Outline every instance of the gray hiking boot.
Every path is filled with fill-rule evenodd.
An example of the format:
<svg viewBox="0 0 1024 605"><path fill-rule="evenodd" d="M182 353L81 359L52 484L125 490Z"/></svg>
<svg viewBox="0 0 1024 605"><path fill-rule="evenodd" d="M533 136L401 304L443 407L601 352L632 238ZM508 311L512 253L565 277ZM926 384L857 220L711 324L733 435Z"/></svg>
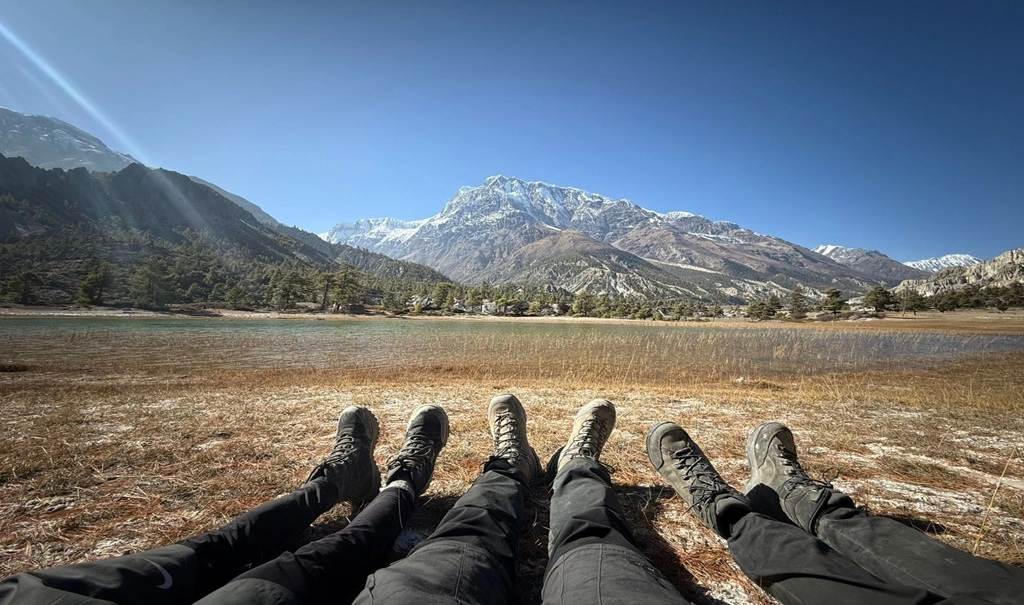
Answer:
<svg viewBox="0 0 1024 605"><path fill-rule="evenodd" d="M372 412L364 407L351 406L345 409L339 417L334 447L326 459L316 466L307 479L307 482L324 476L338 488L339 500L356 502L371 500L380 491L380 472L372 455L379 436L379 425Z"/></svg>
<svg viewBox="0 0 1024 605"><path fill-rule="evenodd" d="M488 418L494 443L493 457L504 459L521 471L527 483L532 482L540 473L540 461L535 451L529 444L527 436L527 419L524 407L515 396L506 394L494 397L489 404Z"/></svg>
<svg viewBox="0 0 1024 605"><path fill-rule="evenodd" d="M732 523L753 510L747 498L726 483L699 447L680 426L669 422L663 422L653 426L647 436L647 451L651 463L703 523L724 539L729 537Z"/></svg>
<svg viewBox="0 0 1024 605"><path fill-rule="evenodd" d="M819 517L829 509L843 506L854 507L853 501L845 494L837 490L828 481L812 480L802 468L797 458L797 450L791 430L779 422L769 422L759 425L748 438L746 452L752 475L743 490L757 510L781 520L787 520L814 534Z"/></svg>
<svg viewBox="0 0 1024 605"><path fill-rule="evenodd" d="M615 407L610 401L602 399L594 399L577 412L569 439L566 445L556 451L547 467L548 478L553 480L558 471L572 458L588 458L598 461L608 437L614 429L616 421L616 412Z"/></svg>
<svg viewBox="0 0 1024 605"><path fill-rule="evenodd" d="M430 484L437 457L441 449L446 445L449 434L449 420L443 408L435 405L423 405L415 410L408 423L405 442L397 455L388 462L387 483L399 480L408 481L414 488L417 496L422 495Z"/></svg>

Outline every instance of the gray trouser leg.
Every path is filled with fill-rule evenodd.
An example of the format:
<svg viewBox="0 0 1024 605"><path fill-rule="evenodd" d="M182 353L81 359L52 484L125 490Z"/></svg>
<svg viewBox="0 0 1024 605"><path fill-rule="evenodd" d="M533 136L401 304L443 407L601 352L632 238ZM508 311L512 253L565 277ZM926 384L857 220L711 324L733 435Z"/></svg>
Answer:
<svg viewBox="0 0 1024 605"><path fill-rule="evenodd" d="M889 518L872 516L854 508L840 508L822 515L817 527L818 538L867 571L888 582L918 587L946 597L957 595L972 596L991 603L1024 603L1024 569L991 560L976 557L932 538L921 532Z"/></svg>

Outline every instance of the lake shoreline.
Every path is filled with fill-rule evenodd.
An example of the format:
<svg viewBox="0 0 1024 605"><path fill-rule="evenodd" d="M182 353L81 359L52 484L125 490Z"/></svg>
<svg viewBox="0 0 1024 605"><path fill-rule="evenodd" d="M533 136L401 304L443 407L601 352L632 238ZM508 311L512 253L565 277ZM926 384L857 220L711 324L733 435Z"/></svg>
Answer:
<svg viewBox="0 0 1024 605"><path fill-rule="evenodd" d="M786 329L895 330L1019 335L1024 333L1024 309L1013 309L1006 312L998 312L984 309L943 312L930 311L904 317L893 313L884 318L830 321L793 321L777 320L753 322L743 318L728 317L696 321L662 321L621 318L604 318L563 316L503 316L472 314L394 314L377 311L361 314L349 314L308 311L288 312L217 309L175 310L162 312L131 308L62 306L27 306L8 303L0 307L0 318L93 318L258 320L327 321L421 321L553 324L596 324L686 328L691 327L716 327L725 329L762 328Z"/></svg>

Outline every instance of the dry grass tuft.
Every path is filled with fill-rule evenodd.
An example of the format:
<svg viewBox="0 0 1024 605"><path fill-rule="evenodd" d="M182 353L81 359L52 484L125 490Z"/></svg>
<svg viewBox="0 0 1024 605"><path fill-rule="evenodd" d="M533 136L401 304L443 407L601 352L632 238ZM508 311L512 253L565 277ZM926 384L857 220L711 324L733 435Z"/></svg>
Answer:
<svg viewBox="0 0 1024 605"><path fill-rule="evenodd" d="M0 375L5 434L0 450L0 575L155 547L212 528L302 482L312 465L331 448L336 414L347 405L366 405L378 415L383 431L376 455L380 465L400 447L407 415L423 402L444 404L453 426L430 490L410 525L426 535L477 476L491 446L484 411L488 399L501 392L515 392L530 411L530 439L544 459L565 442L576 409L595 396L614 400L620 417L603 459L615 468L614 485L642 549L683 593L696 602L771 602L737 570L722 542L699 524L648 465L643 446L649 425L668 418L688 428L727 479L739 486L746 479L745 438L754 425L775 418L791 425L809 471L831 477L872 513L894 516L952 545L1009 563L1024 565L1024 461L1011 453L1024 451L1024 353L1014 352L949 358L904 356L871 363L869 352L842 359L817 347L855 342L807 328L760 330L735 330L609 335L590 333L564 341L528 335L519 341L489 340L481 333L429 340L395 363L370 365L264 366L223 361L253 344L250 336L195 343L186 335L97 337L100 343L58 332L57 347L45 354L16 338L6 339L10 364L31 364L34 370ZM547 556L548 493L538 484L528 505L519 565L519 602L537 602ZM351 509L342 504L315 524L310 539L344 526ZM914 351L948 342L913 332L883 342ZM127 346L132 355L106 355L113 347ZM164 347L178 347L176 362Z"/></svg>

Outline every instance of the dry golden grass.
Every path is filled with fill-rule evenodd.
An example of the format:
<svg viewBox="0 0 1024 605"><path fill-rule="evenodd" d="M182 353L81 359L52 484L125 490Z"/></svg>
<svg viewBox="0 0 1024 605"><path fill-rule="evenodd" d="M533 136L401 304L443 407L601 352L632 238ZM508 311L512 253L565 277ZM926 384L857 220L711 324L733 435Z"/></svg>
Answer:
<svg viewBox="0 0 1024 605"><path fill-rule="evenodd" d="M444 404L452 422L452 436L440 459L434 481L411 526L426 535L475 478L491 447L484 411L488 400L499 392L514 392L527 405L531 439L543 458L564 443L576 409L594 396L614 400L620 417L603 459L615 468L615 487L642 548L681 591L697 602L771 602L762 592L741 576L722 542L701 526L651 469L644 453L645 430L656 421L672 419L691 431L725 477L739 486L747 476L744 448L747 433L762 420L781 420L794 428L807 467L815 473L839 474L837 484L873 513L896 516L968 551L1019 565L1024 563L1021 523L1024 518L1024 353L1000 353L953 359L872 361L870 350L843 359L820 346L848 347L847 330L820 332L803 327L795 330L721 330L687 339L669 333L504 340L476 336L430 341L424 349L395 363L358 367L272 367L256 370L210 361L225 350L209 351L189 340L110 339L133 353L113 360L65 335L31 351L28 343L9 338L3 361L13 368L0 376L5 437L0 442L0 575L155 547L212 528L302 482L312 465L330 449L337 412L349 405L366 405L377 414L383 429L376 456L381 464L399 448L407 415L422 402ZM519 562L520 603L537 602L546 559L548 495L539 484L528 506ZM310 538L341 527L350 511L344 504L316 523ZM948 343L925 334L897 334L887 342L913 348ZM178 364L154 347L177 346ZM53 352L43 362L37 353L42 347Z"/></svg>

